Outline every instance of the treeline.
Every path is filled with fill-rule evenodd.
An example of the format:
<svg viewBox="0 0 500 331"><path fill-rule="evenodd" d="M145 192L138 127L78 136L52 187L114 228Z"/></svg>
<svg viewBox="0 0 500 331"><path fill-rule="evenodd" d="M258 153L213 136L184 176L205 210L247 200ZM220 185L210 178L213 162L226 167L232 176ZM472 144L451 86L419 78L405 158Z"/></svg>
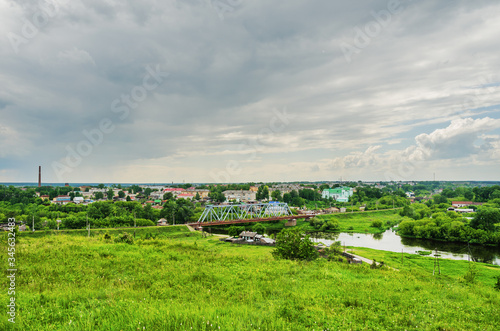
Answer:
<svg viewBox="0 0 500 331"><path fill-rule="evenodd" d="M0 202L0 222L5 223L8 218L13 218L31 228L34 224L35 229L56 229L59 225L59 229L78 229L85 228L89 223L92 228L107 227L122 227L134 226L134 221L137 226L155 226L158 219L165 218L169 224L183 224L197 220L203 209L199 203L195 205L192 201L182 199L165 201L161 209L154 208L149 204L143 205L138 202L118 201L120 202L104 201L95 202L89 205L78 205L71 203L64 205L51 204L47 205L33 203L29 204L18 203L14 204L4 201Z"/></svg>
<svg viewBox="0 0 500 331"><path fill-rule="evenodd" d="M500 212L497 208L487 207L479 207L471 220L456 212L452 211L447 212L434 210L423 204L415 204L412 206L407 206L401 211L401 215L406 217L400 223L398 229L398 233L403 236L457 242L464 242L476 244L496 245L500 246L500 231L499 233Z"/></svg>

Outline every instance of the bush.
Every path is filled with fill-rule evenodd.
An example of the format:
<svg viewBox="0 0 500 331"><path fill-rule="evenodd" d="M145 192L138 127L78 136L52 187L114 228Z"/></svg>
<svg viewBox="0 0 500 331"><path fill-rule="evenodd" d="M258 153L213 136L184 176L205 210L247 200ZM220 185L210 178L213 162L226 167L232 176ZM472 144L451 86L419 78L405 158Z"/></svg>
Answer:
<svg viewBox="0 0 500 331"><path fill-rule="evenodd" d="M134 239L131 234L125 232L120 235L117 236L114 241L116 242L114 243L119 243L121 242L129 244L133 244L134 243Z"/></svg>
<svg viewBox="0 0 500 331"><path fill-rule="evenodd" d="M500 291L500 276L496 276L497 281L494 287L495 289Z"/></svg>
<svg viewBox="0 0 500 331"><path fill-rule="evenodd" d="M152 239L156 239L158 235L159 234L153 234L148 232L148 234L147 232L144 239L147 240Z"/></svg>
<svg viewBox="0 0 500 331"><path fill-rule="evenodd" d="M476 280L478 275L478 271L475 264L474 263L470 263L467 271L463 277L465 282L469 284L471 284L475 283Z"/></svg>
<svg viewBox="0 0 500 331"><path fill-rule="evenodd" d="M324 231L322 232L329 231L338 231L340 228L338 221L334 220L330 220L326 222L321 226L320 231Z"/></svg>
<svg viewBox="0 0 500 331"><path fill-rule="evenodd" d="M228 235L232 237L238 237L241 232L245 230L246 229L242 226L230 226L228 229Z"/></svg>
<svg viewBox="0 0 500 331"><path fill-rule="evenodd" d="M264 234L265 232L265 227L264 225L260 223L255 223L257 224L253 225L252 230L253 232L257 232L259 234Z"/></svg>
<svg viewBox="0 0 500 331"><path fill-rule="evenodd" d="M112 238L110 234L106 232L103 237L104 240L111 240Z"/></svg>
<svg viewBox="0 0 500 331"><path fill-rule="evenodd" d="M383 221L378 220L374 220L373 222L372 220L371 227L379 228L382 228L383 223L381 222Z"/></svg>
<svg viewBox="0 0 500 331"><path fill-rule="evenodd" d="M319 254L307 235L303 239L301 233L299 229L295 228L296 229L283 229L278 235L276 241L276 247L272 254L275 258L289 259L294 260L313 260L318 258Z"/></svg>

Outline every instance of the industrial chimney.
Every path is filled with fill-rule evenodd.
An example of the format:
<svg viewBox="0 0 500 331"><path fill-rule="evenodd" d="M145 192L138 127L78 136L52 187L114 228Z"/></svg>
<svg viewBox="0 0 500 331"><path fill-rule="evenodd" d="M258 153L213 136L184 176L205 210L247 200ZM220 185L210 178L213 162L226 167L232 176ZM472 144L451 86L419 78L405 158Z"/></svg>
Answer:
<svg viewBox="0 0 500 331"><path fill-rule="evenodd" d="M38 181L38 187L41 187L41 166L39 166L39 170Z"/></svg>

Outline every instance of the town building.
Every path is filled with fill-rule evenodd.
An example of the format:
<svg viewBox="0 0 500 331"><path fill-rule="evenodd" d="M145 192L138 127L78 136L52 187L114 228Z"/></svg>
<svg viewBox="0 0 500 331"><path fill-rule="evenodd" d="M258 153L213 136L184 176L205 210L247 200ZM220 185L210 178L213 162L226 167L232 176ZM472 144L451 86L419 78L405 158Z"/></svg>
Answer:
<svg viewBox="0 0 500 331"><path fill-rule="evenodd" d="M256 192L255 192L248 190L228 190L223 192L224 195L227 201L235 200L239 202L243 202L254 201L256 200Z"/></svg>
<svg viewBox="0 0 500 331"><path fill-rule="evenodd" d="M322 194L322 198L325 199L333 198L335 200L339 202L348 202L350 197L353 195L353 189L349 187L337 187L339 188L327 189L323 190Z"/></svg>

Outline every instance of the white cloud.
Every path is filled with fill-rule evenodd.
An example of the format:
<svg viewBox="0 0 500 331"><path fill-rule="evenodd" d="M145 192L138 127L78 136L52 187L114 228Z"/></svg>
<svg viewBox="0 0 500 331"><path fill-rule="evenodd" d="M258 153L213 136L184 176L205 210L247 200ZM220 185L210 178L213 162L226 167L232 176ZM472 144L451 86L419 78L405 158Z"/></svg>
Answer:
<svg viewBox="0 0 500 331"><path fill-rule="evenodd" d="M75 46L73 49L62 51L59 52L57 56L60 60L71 63L78 64L84 64L89 63L93 65L95 65L95 61L92 57L87 51L78 49Z"/></svg>

